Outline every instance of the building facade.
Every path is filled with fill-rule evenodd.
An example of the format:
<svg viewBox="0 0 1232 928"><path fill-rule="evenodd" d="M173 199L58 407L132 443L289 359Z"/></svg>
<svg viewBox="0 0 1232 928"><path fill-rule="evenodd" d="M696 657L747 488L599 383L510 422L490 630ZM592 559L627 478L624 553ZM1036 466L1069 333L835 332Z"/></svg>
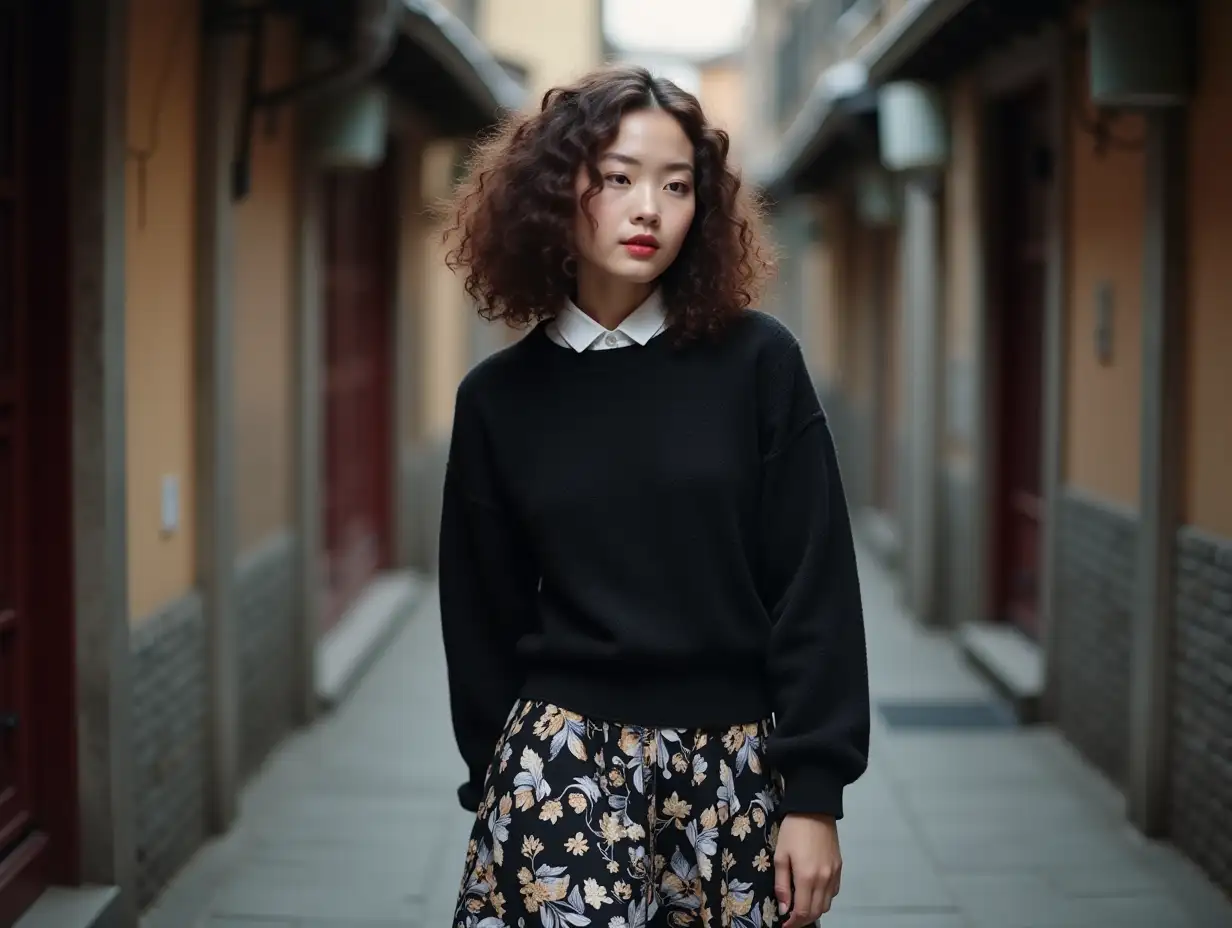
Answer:
<svg viewBox="0 0 1232 928"><path fill-rule="evenodd" d="M1232 893L1232 547L1232 490L1225 479L1232 427L1220 403L1232 386L1223 358L1232 346L1227 263L1218 257L1229 237L1225 165L1232 153L1232 10L1220 2L912 0L761 0L751 44L762 83L751 91L750 130L758 179L773 200L784 267L774 306L807 344L818 388L840 436L847 478L867 542L897 570L902 596L923 623L953 629L969 657L1013 699L1024 720L1053 723L1125 796L1128 819L1147 835L1169 840Z"/></svg>
<svg viewBox="0 0 1232 928"><path fill-rule="evenodd" d="M0 694L0 925L132 925L204 841L233 827L241 788L283 736L341 694L357 664L413 598L412 489L404 480L406 456L423 431L431 391L422 336L431 228L425 217L425 164L439 140L472 138L522 101L523 89L461 20L436 0L289 0L257 5L217 0L14 0L0 5L0 454Z"/></svg>

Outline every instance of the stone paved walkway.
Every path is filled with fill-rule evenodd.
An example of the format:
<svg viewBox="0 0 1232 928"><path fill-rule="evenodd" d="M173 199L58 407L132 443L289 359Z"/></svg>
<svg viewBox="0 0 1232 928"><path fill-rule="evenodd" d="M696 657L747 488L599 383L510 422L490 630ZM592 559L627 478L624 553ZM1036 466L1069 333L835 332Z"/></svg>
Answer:
<svg viewBox="0 0 1232 928"><path fill-rule="evenodd" d="M848 815L840 830L845 860L843 893L822 928L1227 928L1232 925L1232 906L1171 849L1142 841L1125 825L1118 797L1049 729L936 733L889 730L880 717L875 720L872 770L849 792ZM246 792L241 823L227 838L204 850L143 921L146 928L448 928L470 819L453 798L462 770L450 737L435 600L431 598L339 711L287 742ZM923 632L897 609L889 578L865 558L863 569L875 700L986 697L986 689L959 660L947 637Z"/></svg>

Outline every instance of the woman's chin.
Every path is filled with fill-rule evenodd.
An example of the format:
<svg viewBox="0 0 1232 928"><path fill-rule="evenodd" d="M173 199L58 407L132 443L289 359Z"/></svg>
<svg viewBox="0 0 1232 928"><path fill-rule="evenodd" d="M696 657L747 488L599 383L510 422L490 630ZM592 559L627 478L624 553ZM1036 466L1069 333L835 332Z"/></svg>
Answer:
<svg viewBox="0 0 1232 928"><path fill-rule="evenodd" d="M663 271L656 263L628 259L619 262L608 270L611 276L622 281L633 284L649 284L656 280Z"/></svg>

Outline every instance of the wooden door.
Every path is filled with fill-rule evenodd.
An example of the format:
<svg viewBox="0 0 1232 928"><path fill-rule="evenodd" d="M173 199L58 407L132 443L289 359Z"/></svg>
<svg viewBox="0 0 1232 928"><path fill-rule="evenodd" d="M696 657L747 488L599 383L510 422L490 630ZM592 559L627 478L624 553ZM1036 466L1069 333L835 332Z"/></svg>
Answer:
<svg viewBox="0 0 1232 928"><path fill-rule="evenodd" d="M337 172L325 178L325 369L324 374L326 587L323 617L330 628L378 571L389 565L391 542L392 399L393 227L393 155L378 170Z"/></svg>
<svg viewBox="0 0 1232 928"><path fill-rule="evenodd" d="M77 876L75 641L72 524L72 414L69 291L69 105L71 61L68 0L0 0L0 924L13 924L52 879L71 884Z"/></svg>
<svg viewBox="0 0 1232 928"><path fill-rule="evenodd" d="M1000 165L999 203L996 224L1000 240L995 324L999 337L994 353L998 370L996 417L999 469L996 497L998 553L997 599L1001 616L1032 637L1039 635L1039 588L1040 548L1044 513L1041 484L1043 346L1047 268L1047 244L1049 189L1052 179L1047 94L1042 87L1004 102L997 110L997 160Z"/></svg>
<svg viewBox="0 0 1232 928"><path fill-rule="evenodd" d="M29 701L30 644L29 561L30 472L27 328L29 313L27 282L26 215L31 206L25 181L25 112L29 11L26 3L0 3L0 135L0 850L25 837L31 826L33 809Z"/></svg>

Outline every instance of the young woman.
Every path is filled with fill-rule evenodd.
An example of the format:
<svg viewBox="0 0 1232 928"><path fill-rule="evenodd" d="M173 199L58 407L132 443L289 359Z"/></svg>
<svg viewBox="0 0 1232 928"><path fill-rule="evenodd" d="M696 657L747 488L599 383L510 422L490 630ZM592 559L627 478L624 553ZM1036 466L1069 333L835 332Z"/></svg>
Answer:
<svg viewBox="0 0 1232 928"><path fill-rule="evenodd" d="M440 595L454 728L470 776L458 793L463 806L477 813L454 923L465 928L806 925L828 910L839 889L842 794L868 763L869 703L861 600L849 520L831 436L797 343L776 320L749 307L769 267L755 209L728 162L728 137L707 123L695 97L641 69L607 70L545 95L540 112L512 121L480 150L454 204L452 267L466 269L466 288L486 318L534 327L523 339L479 364L458 388L441 526Z"/></svg>

